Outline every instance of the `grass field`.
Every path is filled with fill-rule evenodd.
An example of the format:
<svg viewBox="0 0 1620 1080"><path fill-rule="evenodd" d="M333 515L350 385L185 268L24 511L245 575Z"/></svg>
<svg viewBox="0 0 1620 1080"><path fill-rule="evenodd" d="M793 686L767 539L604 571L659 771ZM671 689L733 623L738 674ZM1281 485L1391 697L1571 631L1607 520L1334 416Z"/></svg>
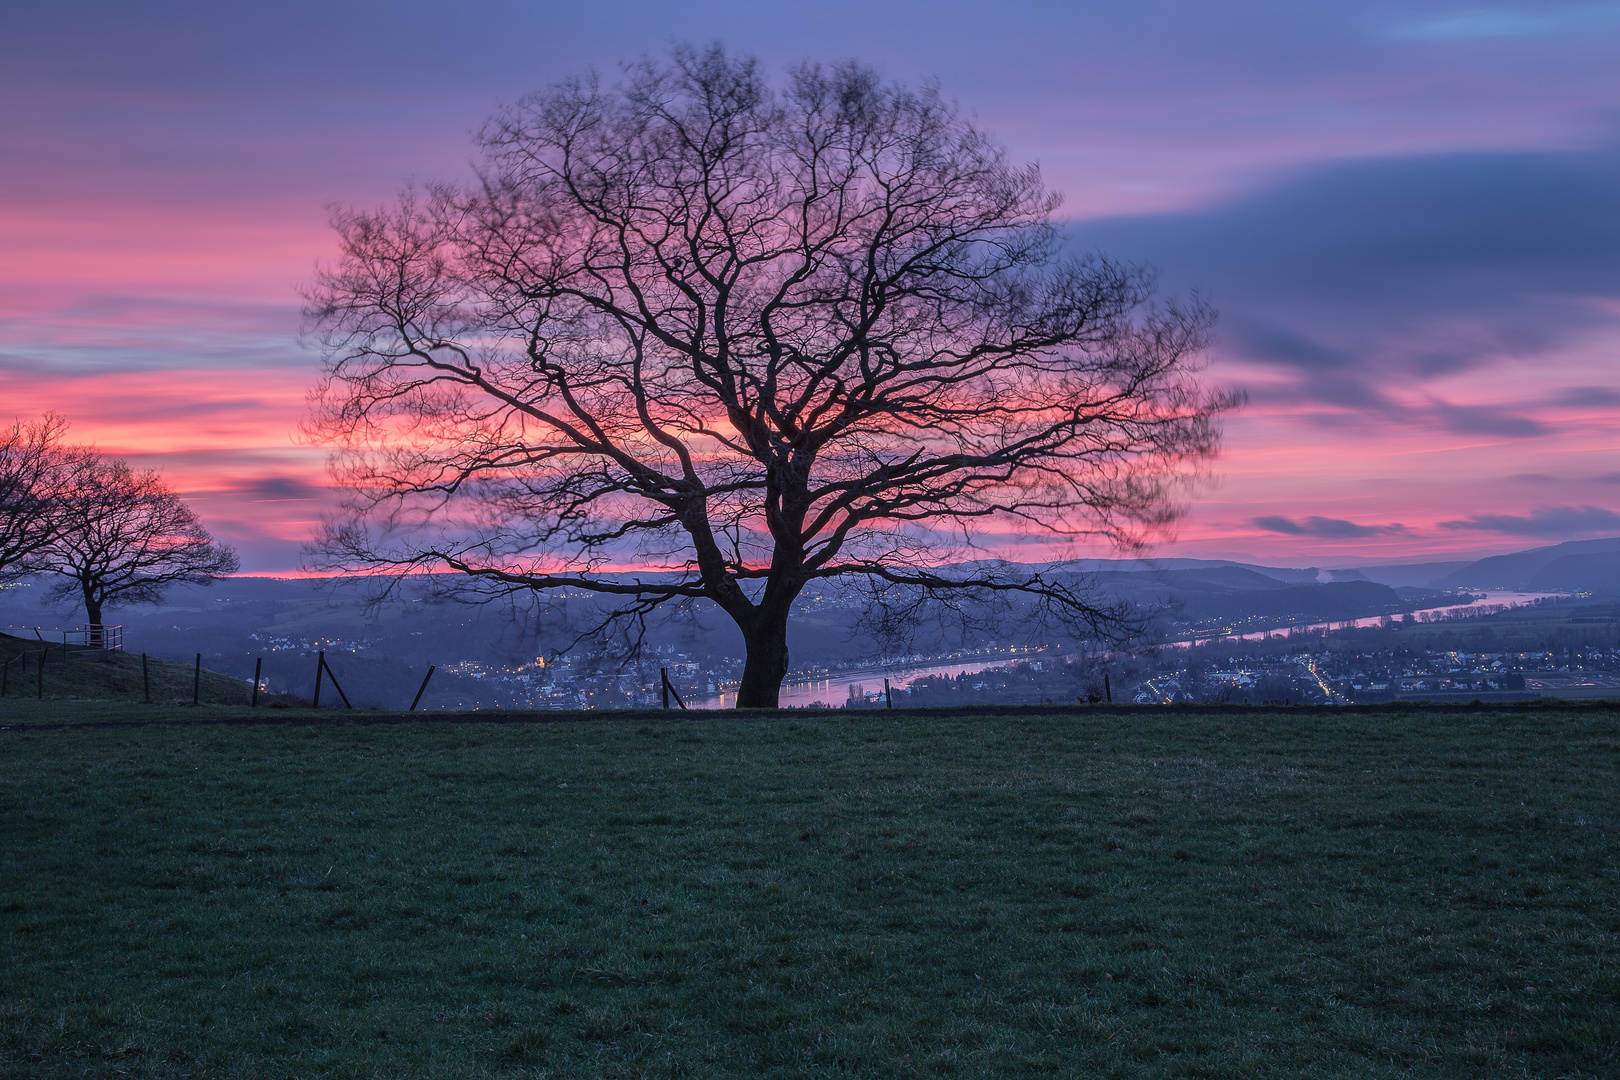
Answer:
<svg viewBox="0 0 1620 1080"><path fill-rule="evenodd" d="M993 718L818 714L514 725L170 726L77 730L30 727L52 719L225 718L229 710L0 704L0 1071L4 1076L1115 1077L1620 1077L1620 715L1602 710L1182 713L1152 709Z"/></svg>

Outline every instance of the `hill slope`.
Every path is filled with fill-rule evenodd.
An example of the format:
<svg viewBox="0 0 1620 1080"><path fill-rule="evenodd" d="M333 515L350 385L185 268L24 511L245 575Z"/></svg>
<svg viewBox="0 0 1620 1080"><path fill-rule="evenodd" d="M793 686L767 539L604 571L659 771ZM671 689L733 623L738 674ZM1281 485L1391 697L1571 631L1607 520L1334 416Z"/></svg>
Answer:
<svg viewBox="0 0 1620 1080"><path fill-rule="evenodd" d="M75 652L58 643L35 641L0 634L0 685L4 698L27 699L145 701L149 689L151 702L164 704L192 702L196 674L194 666L153 657L147 659L144 676L142 656L124 652ZM204 668L198 688L203 703L245 705L251 701L251 685ZM260 703L269 704L272 697L260 694Z"/></svg>
<svg viewBox="0 0 1620 1080"><path fill-rule="evenodd" d="M1620 587L1620 536L1565 543L1485 558L1450 573L1435 583L1440 587L1607 591Z"/></svg>

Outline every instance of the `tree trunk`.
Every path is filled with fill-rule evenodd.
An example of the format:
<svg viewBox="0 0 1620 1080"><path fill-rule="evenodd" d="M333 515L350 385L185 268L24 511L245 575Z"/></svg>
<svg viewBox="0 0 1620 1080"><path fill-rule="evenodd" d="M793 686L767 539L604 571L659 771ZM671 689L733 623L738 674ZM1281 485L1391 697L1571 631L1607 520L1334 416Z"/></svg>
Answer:
<svg viewBox="0 0 1620 1080"><path fill-rule="evenodd" d="M88 625L101 625L103 621L103 612L101 600L91 589L86 588L82 590Z"/></svg>
<svg viewBox="0 0 1620 1080"><path fill-rule="evenodd" d="M761 611L753 626L744 630L746 656L744 672L738 689L736 708L778 708L781 683L788 671L789 657L787 643L787 609L775 615L767 609Z"/></svg>

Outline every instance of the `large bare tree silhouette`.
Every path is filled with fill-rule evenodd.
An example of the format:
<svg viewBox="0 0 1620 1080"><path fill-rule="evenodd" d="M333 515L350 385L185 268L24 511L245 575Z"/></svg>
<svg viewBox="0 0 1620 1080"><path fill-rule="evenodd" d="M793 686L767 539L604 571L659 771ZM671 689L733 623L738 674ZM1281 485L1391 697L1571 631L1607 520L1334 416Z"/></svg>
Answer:
<svg viewBox="0 0 1620 1080"><path fill-rule="evenodd" d="M988 557L984 548L1038 536L1053 550L1082 535L1134 542L1177 517L1176 488L1217 450L1219 414L1232 399L1201 387L1197 372L1213 314L1199 303L1154 303L1152 271L1103 258L1067 256L1052 218L1059 200L933 89L906 90L853 63L797 67L774 89L754 61L712 48L630 66L614 89L582 76L517 103L485 126L477 182L405 193L392 208L335 213L343 255L320 274L308 311L328 357L310 428L334 447L334 470L353 496L316 545L319 565L375 574L451 569L494 588L579 591L610 600L611 615L638 619L662 605L712 600L740 627L748 649L737 706L773 706L789 664L786 629L794 600L815 580L861 580L883 599L1013 595L1102 633L1117 628L1117 612L1094 603L1067 577Z"/></svg>

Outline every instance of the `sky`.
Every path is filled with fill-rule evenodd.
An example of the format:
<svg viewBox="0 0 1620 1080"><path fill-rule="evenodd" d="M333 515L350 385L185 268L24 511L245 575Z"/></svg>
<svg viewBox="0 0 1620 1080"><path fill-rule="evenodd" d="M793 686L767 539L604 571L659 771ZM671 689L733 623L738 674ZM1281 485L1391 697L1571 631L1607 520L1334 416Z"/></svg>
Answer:
<svg viewBox="0 0 1620 1080"><path fill-rule="evenodd" d="M685 42L721 41L778 69L798 60L857 58L906 83L932 79L1066 198L1061 212L1074 245L1159 266L1166 294L1201 293L1222 312L1207 378L1246 391L1249 404L1227 420L1224 452L1164 554L1334 567L1372 560L1425 561L1620 533L1620 3L1097 3L825 2L812 5L510 2L57 3L10 12L0 90L0 420L54 409L71 419L75 438L164 473L252 572L289 572L330 496L322 451L299 433L321 357L300 339L300 289L335 251L330 207L382 205L406 182L467 177L472 133L497 106L590 66L613 79L620 63Z"/></svg>

